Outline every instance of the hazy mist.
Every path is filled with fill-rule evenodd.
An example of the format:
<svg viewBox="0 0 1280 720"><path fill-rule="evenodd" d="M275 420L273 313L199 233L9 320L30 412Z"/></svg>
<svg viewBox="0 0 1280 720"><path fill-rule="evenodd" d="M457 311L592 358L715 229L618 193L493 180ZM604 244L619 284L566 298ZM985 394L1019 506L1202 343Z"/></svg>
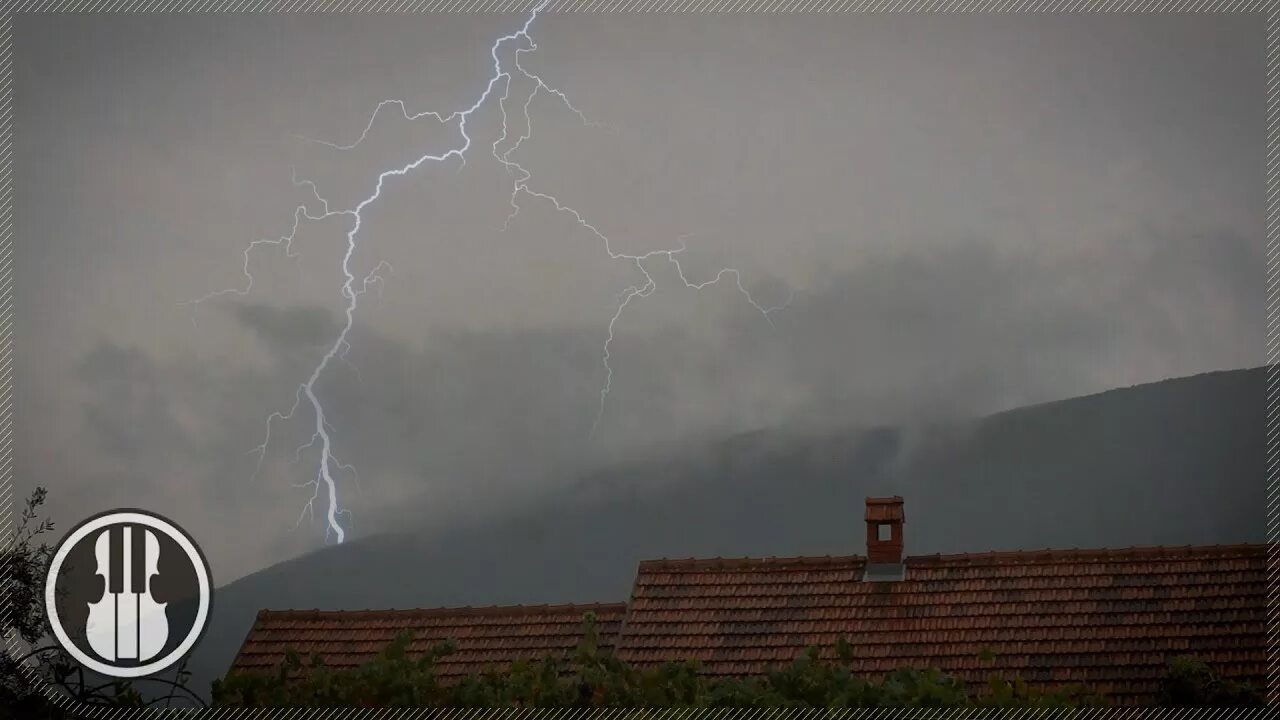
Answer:
<svg viewBox="0 0 1280 720"><path fill-rule="evenodd" d="M352 266L361 278L382 260L395 268L381 288L362 297L346 363L332 363L319 384L342 461L357 469L339 480L355 539L389 527L461 524L518 505L620 459L653 458L682 443L766 427L796 431L965 417L1162 378L1263 364L1263 26L1250 17L547 15L532 26L538 49L521 59L605 128L589 126L545 95L531 104L532 136L518 152L536 187L581 211L620 251L637 254L687 243L684 268L694 283L732 266L761 305L791 304L763 318L729 280L697 292L683 287L672 264L647 261L658 290L633 302L615 325L612 386L593 434L605 379L602 350L621 292L644 279L632 264L610 260L599 240L549 205L527 197L507 230L511 179L487 151L500 132L496 105L475 116L473 156L396 179L367 213ZM315 199L290 181L295 168L339 208L360 201L380 170L457 141L456 129L385 113L361 147L343 153L298 137L353 142L383 98L446 112L470 106L492 69L491 40L520 26L520 16L185 17L23 16L16 18L17 490L44 484L63 527L111 506L142 506L170 516L201 541L219 583L321 545L324 530L303 513L317 456L293 451L310 437L311 417L273 427L271 451L254 474L268 414L286 409L339 328L343 219L304 224L289 256L272 246L252 254L253 291L192 307L185 302L222 288L243 287L242 252L249 241L288 234L298 205Z"/></svg>

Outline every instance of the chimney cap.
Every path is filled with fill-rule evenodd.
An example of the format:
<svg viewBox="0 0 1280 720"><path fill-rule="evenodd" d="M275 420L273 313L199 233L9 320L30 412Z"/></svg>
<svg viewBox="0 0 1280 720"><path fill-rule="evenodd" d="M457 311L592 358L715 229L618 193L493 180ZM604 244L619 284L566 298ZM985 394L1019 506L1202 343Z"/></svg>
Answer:
<svg viewBox="0 0 1280 720"><path fill-rule="evenodd" d="M893 496L891 497L867 497L865 517L867 522L879 522L883 523L904 522L905 516L903 507L904 503L902 496Z"/></svg>

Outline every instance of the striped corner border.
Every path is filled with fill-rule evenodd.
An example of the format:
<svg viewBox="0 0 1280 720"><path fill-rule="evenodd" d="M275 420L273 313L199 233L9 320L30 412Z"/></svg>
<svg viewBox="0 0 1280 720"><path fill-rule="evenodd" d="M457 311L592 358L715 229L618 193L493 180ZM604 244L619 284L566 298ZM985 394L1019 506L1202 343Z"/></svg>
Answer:
<svg viewBox="0 0 1280 720"><path fill-rule="evenodd" d="M1260 0L551 0L544 12L787 13L875 12L962 13L1251 13L1265 16L1267 64L1266 83L1266 331L1266 508L1269 549L1268 568L1268 693L1273 705L1280 705L1280 354L1280 13L1275 2ZM14 16L19 14L87 12L116 13L168 12L269 13L323 12L400 13L528 12L538 3L532 0L13 0L0 16L0 533L11 538L16 520L13 468L14 218L13 162L14 150ZM68 699L58 698L71 716L109 720L140 717L247 718L420 718L434 720L648 720L852 720L871 717L919 720L950 718L1067 717L1083 719L1194 718L1254 720L1275 717L1272 709L1087 709L1075 710L841 709L773 710L703 709L661 710L611 709L504 709L500 710L372 709L192 709L71 707ZM0 584L7 585L9 566L0 566ZM0 605L0 627L11 611Z"/></svg>
<svg viewBox="0 0 1280 720"><path fill-rule="evenodd" d="M0 548L0 609L0 627L8 627L12 610L5 601L9 594L10 558L7 545L14 532L17 514L14 498L13 457L13 339L14 333L13 290L14 221L13 164L14 149L13 136L14 97L13 48L13 15L6 13L0 16L0 536L5 546ZM5 637L4 641L11 652L21 655L16 638ZM39 682L38 675L24 664L20 667L33 682Z"/></svg>
<svg viewBox="0 0 1280 720"><path fill-rule="evenodd" d="M1267 371L1266 382L1266 504L1268 551L1268 697L1273 706L1280 704L1280 581L1280 14L1273 8L1266 16L1266 183L1265 201L1266 263L1266 323L1265 338Z"/></svg>
<svg viewBox="0 0 1280 720"><path fill-rule="evenodd" d="M177 717L229 719L274 718L285 720L352 718L385 718L389 720L948 720L955 717L970 720L1009 720L1031 718L1042 720L1258 720L1274 718L1276 713L1269 709L1149 709L1135 708L1062 710L1054 709L1007 709L973 710L926 708L880 709L745 709L711 708L646 710L642 709L401 709L337 710L280 708L276 709L212 709L195 712L179 710L130 711L126 710L89 710L76 717L110 720L137 717Z"/></svg>
<svg viewBox="0 0 1280 720"><path fill-rule="evenodd" d="M959 13L1265 13L1275 5L1274 0L550 0L543 12L786 13L878 12ZM81 12L141 13L145 12L248 13L343 12L378 13L505 13L528 12L540 3L533 0L10 0L8 13Z"/></svg>
<svg viewBox="0 0 1280 720"><path fill-rule="evenodd" d="M178 717L230 719L275 718L286 720L353 718L385 718L389 720L946 720L959 717L969 720L1013 720L1023 718L1046 720L1259 720L1274 718L1276 714L1266 709L1179 709L1157 710L1138 709L1038 710L960 710L929 708L901 709L672 709L654 710L632 709L540 709L534 708L495 710L465 709L433 710L394 709L374 710L306 710L281 708L277 710L238 710L216 709L196 713L174 710L149 712L145 717ZM77 717L107 720L145 716L137 712L115 710L84 714Z"/></svg>

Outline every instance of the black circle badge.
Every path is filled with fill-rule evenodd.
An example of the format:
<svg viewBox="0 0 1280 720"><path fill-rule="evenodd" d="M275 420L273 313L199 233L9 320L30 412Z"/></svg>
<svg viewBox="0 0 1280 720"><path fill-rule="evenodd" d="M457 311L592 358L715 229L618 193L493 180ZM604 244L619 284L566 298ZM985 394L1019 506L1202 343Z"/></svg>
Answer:
<svg viewBox="0 0 1280 720"><path fill-rule="evenodd" d="M207 562L188 534L170 521L153 513L135 509L119 509L90 518L70 531L56 549L46 577L45 607L54 635L62 648L85 667L112 678L138 678L165 670L185 656L197 642L209 619L212 585Z"/></svg>

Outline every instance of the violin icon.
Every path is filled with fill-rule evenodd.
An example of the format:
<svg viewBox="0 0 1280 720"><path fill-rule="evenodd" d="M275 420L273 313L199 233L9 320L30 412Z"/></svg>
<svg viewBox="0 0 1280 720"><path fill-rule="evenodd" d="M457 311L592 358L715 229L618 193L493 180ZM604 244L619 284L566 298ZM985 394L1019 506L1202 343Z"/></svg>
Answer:
<svg viewBox="0 0 1280 720"><path fill-rule="evenodd" d="M189 654L202 635L210 618L213 584L207 561L189 533L159 514L135 508L120 508L92 516L70 530L57 545L45 572L44 607L55 641L71 658L86 669L107 677L128 679L148 677L172 667ZM163 598L183 598L182 603L157 602L157 594Z"/></svg>
<svg viewBox="0 0 1280 720"><path fill-rule="evenodd" d="M138 525L127 524L109 527L100 533L94 543L97 572L105 581L104 593L99 601L90 603L86 631L88 644L97 655L110 662L125 660L145 662L158 655L168 641L169 627L166 611L167 603L157 603L151 593L152 578L158 574L159 543L152 530Z"/></svg>

